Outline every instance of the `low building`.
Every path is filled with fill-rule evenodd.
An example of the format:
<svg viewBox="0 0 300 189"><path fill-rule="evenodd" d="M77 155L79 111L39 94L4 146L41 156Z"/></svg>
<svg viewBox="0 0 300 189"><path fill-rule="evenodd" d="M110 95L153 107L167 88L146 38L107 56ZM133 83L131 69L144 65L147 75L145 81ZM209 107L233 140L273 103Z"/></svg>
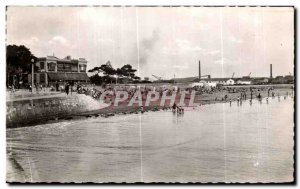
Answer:
<svg viewBox="0 0 300 189"><path fill-rule="evenodd" d="M257 85L261 85L268 84L269 83L269 79L264 77L259 77L257 78L253 78L251 84Z"/></svg>
<svg viewBox="0 0 300 189"><path fill-rule="evenodd" d="M294 77L292 75L288 75L283 78L285 78L285 82L289 84L293 84L294 82Z"/></svg>
<svg viewBox="0 0 300 189"><path fill-rule="evenodd" d="M236 83L236 84L241 85L250 85L251 84L251 80L250 79L240 78L242 79L238 79Z"/></svg>
<svg viewBox="0 0 300 189"><path fill-rule="evenodd" d="M206 81L204 80L199 81L201 82L194 82L188 85L191 87L215 87L218 85L214 82Z"/></svg>
<svg viewBox="0 0 300 189"><path fill-rule="evenodd" d="M210 78L212 79L207 79L207 82L212 84L213 85L217 86L218 85L234 85L234 83L235 83L233 79L229 78Z"/></svg>
<svg viewBox="0 0 300 189"><path fill-rule="evenodd" d="M226 85L234 85L235 83L236 82L232 79L228 79L226 82Z"/></svg>
<svg viewBox="0 0 300 189"><path fill-rule="evenodd" d="M57 82L61 84L66 82L73 83L89 83L89 78L86 72L87 66L87 62L88 61L83 58L75 59L73 59L69 56L66 57L62 59L58 58L54 56L46 56L48 57L43 57L39 58L35 65L38 69L39 70L35 70L34 77L34 83L39 84L46 86L54 86ZM29 74L28 80L31 85L31 74Z"/></svg>
<svg viewBox="0 0 300 189"><path fill-rule="evenodd" d="M216 87L218 85L234 85L235 83L235 81L231 78L205 78L201 79L201 81L205 81L208 85L212 87ZM197 78L192 81L196 82L199 82L199 79Z"/></svg>

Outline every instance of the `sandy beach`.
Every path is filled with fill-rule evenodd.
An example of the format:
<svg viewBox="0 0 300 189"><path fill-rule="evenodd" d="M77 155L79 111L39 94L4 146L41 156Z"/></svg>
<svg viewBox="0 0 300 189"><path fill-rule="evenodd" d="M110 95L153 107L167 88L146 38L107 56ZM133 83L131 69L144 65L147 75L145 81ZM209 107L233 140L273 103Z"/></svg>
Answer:
<svg viewBox="0 0 300 189"><path fill-rule="evenodd" d="M22 127L38 125L39 124L54 123L67 120L84 119L92 117L98 117L100 116L105 118L119 114L123 115L130 114L137 114L142 112L140 107L136 102L132 106L128 106L129 99L118 103L118 106L114 106L112 102L106 102L107 106L108 107L96 109L94 108L90 111L82 111L78 113L59 114L59 115L43 117L42 119L35 119L29 122L22 124ZM201 106L206 104L223 103L234 103L239 98L241 98L241 92L228 92L228 88L227 90L222 90L210 93L206 93L200 94L197 91L194 98L194 102ZM292 85L274 85L269 95L271 99L272 91L275 95L275 98L293 94L293 89ZM163 109L170 109L170 100L166 100L165 106L160 106L161 98L159 96L158 100L150 102L149 106L144 106L143 109L144 112L149 111L157 111ZM261 98L268 97L268 90L266 89L271 86L251 86L254 87L252 98L256 100L256 97L260 92ZM246 94L246 98L242 101L244 101L251 98L249 86L234 86L238 91L242 89L249 89L243 94ZM190 99L190 95L186 95L184 102L188 106ZM178 104L180 100L180 96L176 96L175 103ZM91 98L91 100L97 101L97 99L92 99L92 97L87 96L87 98ZM40 95L35 98L46 98ZM69 97L61 93L56 95L63 95L67 98ZM142 103L144 105L146 100L144 97ZM227 95L227 99L225 101L224 96ZM97 104L96 102L93 104Z"/></svg>
<svg viewBox="0 0 300 189"><path fill-rule="evenodd" d="M141 112L141 108L137 104L133 104L133 106L128 106L129 100L122 102L117 106L111 105L105 108L93 111L86 112L79 115L75 115L75 117L80 117L103 116L105 117L112 116L115 114L125 114L136 113ZM237 98L240 98L240 92L233 93L229 93L226 91L221 92L215 92L211 94L196 94L194 101L195 103L199 103L201 105L211 104L218 103L227 103L237 101ZM274 89L269 95L271 99L271 93L274 92L276 99L278 96L284 96L293 94L293 89L291 85L278 86L274 85ZM166 101L166 106L160 106L161 98L156 101L152 101L149 105L144 107L144 111L155 111L166 108L169 108L169 102L171 101ZM260 93L263 98L268 97L268 92L266 89L266 86L260 86L260 91L254 90L253 93L253 99L256 99L256 96ZM251 98L249 89L246 93L246 98L247 100ZM237 88L247 88L250 86L234 86ZM187 105L190 99L188 95L185 100ZM174 102L178 104L180 98L176 98ZM228 96L227 100L222 100L226 94ZM143 98L143 104L146 102Z"/></svg>

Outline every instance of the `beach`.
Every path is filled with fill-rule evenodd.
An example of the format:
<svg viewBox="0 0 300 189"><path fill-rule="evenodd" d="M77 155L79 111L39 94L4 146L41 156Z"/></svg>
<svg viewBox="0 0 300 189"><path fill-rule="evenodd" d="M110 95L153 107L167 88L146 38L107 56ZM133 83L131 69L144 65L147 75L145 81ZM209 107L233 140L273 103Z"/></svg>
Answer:
<svg viewBox="0 0 300 189"><path fill-rule="evenodd" d="M225 90L220 91L209 94L195 94L194 102L199 104L200 106L203 105L219 103L228 103L231 101L233 104L241 96L241 92L229 93ZM141 107L137 104L133 104L133 106L128 106L129 100L123 102L118 104L118 106L111 105L105 108L93 111L86 112L76 116L85 116L89 115L100 114L104 116L107 115L111 116L113 114L119 114L136 113L141 111ZM254 90L252 98L254 99L258 98L256 97L259 93L263 98L268 97L268 94L267 88L273 87L274 89L272 92L274 92L276 97L281 96L281 97L293 94L293 85L273 85L271 86L251 86L257 88L261 90ZM144 111L155 111L161 109L170 108L169 101L166 101L166 106L160 106L161 98L150 103L149 106L144 106ZM240 89L248 89L246 92L246 98L248 101L251 97L249 86L235 86L235 88ZM174 102L178 104L180 98L176 98ZM222 100L226 94L229 97L225 100ZM189 96L187 96L186 101L190 100ZM271 93L270 93L268 98L271 98ZM145 103L145 99L143 99L143 104Z"/></svg>
<svg viewBox="0 0 300 189"><path fill-rule="evenodd" d="M67 106L64 108L60 108L61 105L58 104L58 109L64 111L59 113L57 111L53 114L47 112L46 116L38 117L33 117L33 119L27 119L16 126L9 126L12 127L16 127L33 126L39 124L54 123L66 120L86 119L92 117L103 117L105 118L113 116L117 114L136 114L149 111L157 111L161 109L171 109L170 104L170 100L166 100L164 106L161 106L161 96L156 100L150 102L148 106L145 106L145 98L142 99L143 109L135 102L131 107L129 104L130 99L119 102L116 107L111 99L106 99L106 101L100 108L99 101L88 94L78 94L74 91L72 95L67 95L63 93L57 93L49 95L51 98L47 100L51 105L51 101L55 99L56 96L68 102L71 99L77 98L76 103L72 103L72 102L65 104L63 101L63 106ZM219 90L212 92L210 91L201 93L196 91L194 99L192 99L197 106L201 106L209 104L222 103L237 103L236 100L241 99L241 92L245 95L240 102L246 103L250 103L251 93L249 88L252 87L252 98L256 99L258 94L260 94L262 98L268 97L268 88L273 88L269 93L269 98L272 98L270 94L274 93L276 99L279 95L283 99L286 95L293 96L293 85L279 85L265 86L261 86L231 86L224 87ZM42 108L48 108L43 99L47 99L44 94L40 94L36 97L29 96L28 98L23 97L27 100L31 98L41 101L40 105L36 104L37 107ZM187 108L190 100L191 100L189 95L186 95L185 100L184 99L186 106L182 108ZM178 104L181 96L176 96L175 103ZM18 98L10 98L10 101L15 100L16 102L9 102L13 104L17 102ZM70 103L73 107L72 111L70 111ZM234 87L236 92L232 92ZM224 99L225 95L227 96L226 100ZM31 111L30 109L25 111ZM96 88L93 87L89 89ZM85 106L80 106L82 104Z"/></svg>

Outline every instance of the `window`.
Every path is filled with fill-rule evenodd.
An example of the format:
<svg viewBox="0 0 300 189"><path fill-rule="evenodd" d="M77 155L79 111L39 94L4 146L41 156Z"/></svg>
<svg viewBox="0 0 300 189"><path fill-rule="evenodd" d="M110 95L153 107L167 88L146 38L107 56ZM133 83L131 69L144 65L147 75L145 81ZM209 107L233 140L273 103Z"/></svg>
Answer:
<svg viewBox="0 0 300 189"><path fill-rule="evenodd" d="M40 69L43 70L45 69L45 62L40 62Z"/></svg>
<svg viewBox="0 0 300 189"><path fill-rule="evenodd" d="M86 65L79 64L79 68L80 72L86 72Z"/></svg>
<svg viewBox="0 0 300 189"><path fill-rule="evenodd" d="M71 72L71 64L64 64L64 70L67 72Z"/></svg>
<svg viewBox="0 0 300 189"><path fill-rule="evenodd" d="M76 64L72 64L71 68L72 72L78 72L78 65Z"/></svg>
<svg viewBox="0 0 300 189"><path fill-rule="evenodd" d="M48 67L48 71L55 71L56 65L54 62L51 62L47 64Z"/></svg>
<svg viewBox="0 0 300 189"><path fill-rule="evenodd" d="M57 71L59 72L63 72L64 70L64 64L62 63L58 63L57 66Z"/></svg>
<svg viewBox="0 0 300 189"><path fill-rule="evenodd" d="M40 83L45 83L45 76L47 75L43 74L40 74Z"/></svg>

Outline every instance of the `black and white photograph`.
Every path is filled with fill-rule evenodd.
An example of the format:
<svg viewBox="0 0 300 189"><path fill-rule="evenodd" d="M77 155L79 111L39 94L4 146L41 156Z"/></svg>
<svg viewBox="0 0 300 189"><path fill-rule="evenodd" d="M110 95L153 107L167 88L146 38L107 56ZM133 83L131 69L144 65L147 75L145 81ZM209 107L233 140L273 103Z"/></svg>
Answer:
<svg viewBox="0 0 300 189"><path fill-rule="evenodd" d="M5 178L7 183L123 183L127 184L176 183L219 183L228 184L239 183L258 184L295 183L295 107L295 81L296 77L295 44L295 7L291 6L122 6L70 6L10 5L6 7L5 17L5 72L6 96L6 141Z"/></svg>

